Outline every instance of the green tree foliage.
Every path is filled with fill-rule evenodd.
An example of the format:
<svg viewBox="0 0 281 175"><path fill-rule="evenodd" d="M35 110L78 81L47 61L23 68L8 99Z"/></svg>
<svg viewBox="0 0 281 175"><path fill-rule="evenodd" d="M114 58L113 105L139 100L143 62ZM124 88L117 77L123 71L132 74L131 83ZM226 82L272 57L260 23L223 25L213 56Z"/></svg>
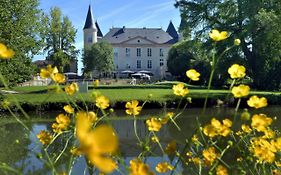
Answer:
<svg viewBox="0 0 281 175"><path fill-rule="evenodd" d="M226 47L233 45L233 39L238 37L241 41L240 49L232 50L223 58L220 60L224 60L225 64L219 63L218 64L225 69L234 62L242 62L247 68L247 73L253 80L253 86L259 89L281 89L281 57L280 59L281 53L281 1L277 0L230 0L226 1L216 0L181 0L176 2L176 5L180 10L182 18L191 29L193 37L207 43L209 42L208 35L211 29L215 29L228 31L230 35L228 40L218 44L217 46L219 50L223 50ZM236 61L234 57L238 59Z"/></svg>
<svg viewBox="0 0 281 175"><path fill-rule="evenodd" d="M189 69L190 65L190 60L193 59L193 55L188 50L188 46L187 41L183 41L183 42L178 43L173 46L172 47L169 51L168 55L167 64L168 70L172 75L176 76L180 79L184 79L186 70Z"/></svg>
<svg viewBox="0 0 281 175"><path fill-rule="evenodd" d="M75 41L75 39L77 30L76 30L67 16L62 16L61 10L59 8L56 7L52 8L50 12L50 16L45 16L44 20L42 21L46 23L46 29L44 33L42 35L44 38L46 42L46 46L43 51L47 51L48 56L47 59L53 62L53 64L59 68L61 72L68 71L70 71L66 69L69 68L70 64L77 61L76 60L77 54L79 53L75 46L74 47Z"/></svg>
<svg viewBox="0 0 281 175"><path fill-rule="evenodd" d="M35 70L32 64L31 59L34 54L37 54L42 47L42 41L39 36L39 35L43 28L40 21L41 13L38 7L39 3L38 0L17 0L13 1L9 0L1 0L0 3L1 10L0 11L0 42L3 43L15 51L15 57L8 61L0 60L0 70L6 78L9 85L13 85L29 80L32 76ZM2 82L0 84L2 87Z"/></svg>
<svg viewBox="0 0 281 175"><path fill-rule="evenodd" d="M209 56L209 53L207 49L205 49L202 43L196 40L183 40L183 41L179 43L174 45L169 51L167 64L169 72L171 72L172 75L176 76L181 80L187 80L187 78L185 72L189 69L196 69L201 74L200 79L199 81L193 83L197 84L206 85L208 77L210 73L211 66L208 60Z"/></svg>
<svg viewBox="0 0 281 175"><path fill-rule="evenodd" d="M84 73L86 73L96 70L100 72L110 72L114 70L113 53L113 49L110 43L104 41L93 44L90 48L86 48L82 59L84 67Z"/></svg>

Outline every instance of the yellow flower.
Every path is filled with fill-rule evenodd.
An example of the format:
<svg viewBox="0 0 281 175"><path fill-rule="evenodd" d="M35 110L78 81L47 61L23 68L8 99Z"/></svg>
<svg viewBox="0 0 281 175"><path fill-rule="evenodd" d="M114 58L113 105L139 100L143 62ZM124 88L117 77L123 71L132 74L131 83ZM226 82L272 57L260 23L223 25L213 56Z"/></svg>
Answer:
<svg viewBox="0 0 281 175"><path fill-rule="evenodd" d="M40 72L40 77L43 78L47 78L51 77L51 79L53 75L59 72L58 71L58 70L55 66L54 69L51 65L47 65L47 68L45 69L41 69Z"/></svg>
<svg viewBox="0 0 281 175"><path fill-rule="evenodd" d="M151 136L151 141L154 143L158 143L159 141L159 140L157 136L153 136L152 138Z"/></svg>
<svg viewBox="0 0 281 175"><path fill-rule="evenodd" d="M59 133L65 130L67 130L68 127L70 123L70 121L69 117L63 114L59 114L56 118L56 123L53 123L52 127L54 132L57 133Z"/></svg>
<svg viewBox="0 0 281 175"><path fill-rule="evenodd" d="M199 142L199 139L197 135L195 135L197 134L193 135L191 141L196 144L200 143Z"/></svg>
<svg viewBox="0 0 281 175"><path fill-rule="evenodd" d="M239 46L241 42L241 40L239 39L235 39L234 41L234 45Z"/></svg>
<svg viewBox="0 0 281 175"><path fill-rule="evenodd" d="M213 137L220 135L225 137L231 132L230 127L232 126L232 122L228 119L224 119L222 123L218 120L214 118L211 121L211 123L206 125L203 129L203 133L207 136L212 138Z"/></svg>
<svg viewBox="0 0 281 175"><path fill-rule="evenodd" d="M168 162L161 162L157 164L156 168L155 168L157 172L162 173L167 173L169 171L174 169L173 165L172 167Z"/></svg>
<svg viewBox="0 0 281 175"><path fill-rule="evenodd" d="M251 97L250 98L247 102L247 104L251 107L253 107L257 109L258 108L266 107L267 105L267 99L264 97L262 97L260 98L255 95Z"/></svg>
<svg viewBox="0 0 281 175"><path fill-rule="evenodd" d="M277 169L273 169L275 170L272 170L272 175L281 175L281 174Z"/></svg>
<svg viewBox="0 0 281 175"><path fill-rule="evenodd" d="M245 74L246 68L244 66L236 64L234 64L228 69L228 73L229 73L231 78L233 79L237 78L241 78L245 77L246 73Z"/></svg>
<svg viewBox="0 0 281 175"><path fill-rule="evenodd" d="M252 122L251 124L252 128L253 128L260 132L264 132L267 128L270 124L271 126L272 120L272 118L268 117L264 114L255 114L252 118Z"/></svg>
<svg viewBox="0 0 281 175"><path fill-rule="evenodd" d="M74 110L71 105L65 105L63 109L66 110L64 111L70 114L73 114L74 112Z"/></svg>
<svg viewBox="0 0 281 175"><path fill-rule="evenodd" d="M250 127L250 126L243 124L242 123L241 129L242 127L242 131L246 133L250 133L252 130Z"/></svg>
<svg viewBox="0 0 281 175"><path fill-rule="evenodd" d="M227 37L228 39L228 33L225 31L219 32L218 30L214 29L209 33L210 38L214 40L214 41L218 41L225 40Z"/></svg>
<svg viewBox="0 0 281 175"><path fill-rule="evenodd" d="M125 106L127 109L126 108L126 113L129 115L135 115L133 116L139 115L140 112L142 108L142 107L137 105L140 103L136 100L132 100L131 102L127 102Z"/></svg>
<svg viewBox="0 0 281 175"><path fill-rule="evenodd" d="M79 117L83 116L81 117L86 118L88 118L86 119L90 122L90 126L91 125L95 124L93 123L96 122L98 118L97 117L96 113L95 113L91 111L88 112L80 111L78 112L77 112L76 116Z"/></svg>
<svg viewBox="0 0 281 175"><path fill-rule="evenodd" d="M223 167L225 166L219 165L218 165L216 169L216 175L228 175L228 173L227 168Z"/></svg>
<svg viewBox="0 0 281 175"><path fill-rule="evenodd" d="M166 147L165 149L165 153L169 155L172 154L174 154L176 152L177 144L175 140L174 140L170 142L169 142Z"/></svg>
<svg viewBox="0 0 281 175"><path fill-rule="evenodd" d="M37 133L37 137L39 140L43 145L47 145L50 144L53 138L53 136L47 131L42 130L38 135Z"/></svg>
<svg viewBox="0 0 281 175"><path fill-rule="evenodd" d="M96 100L96 106L101 109L105 109L109 107L109 99L107 97L100 95L98 97L97 95L95 102Z"/></svg>
<svg viewBox="0 0 281 175"><path fill-rule="evenodd" d="M275 160L275 154L277 151L273 142L272 143L267 140L263 138L259 137L260 138L254 138L251 140L251 144L249 148L250 152L251 152L255 155L254 156L258 158L258 163L264 163L262 162L273 163Z"/></svg>
<svg viewBox="0 0 281 175"><path fill-rule="evenodd" d="M281 151L281 137L280 137L276 139L274 143L275 146L277 150ZM280 165L281 167L281 164Z"/></svg>
<svg viewBox="0 0 281 175"><path fill-rule="evenodd" d="M194 81L198 81L200 76L200 72L199 74L195 69L191 69L187 71L186 72L186 76L192 80Z"/></svg>
<svg viewBox="0 0 281 175"><path fill-rule="evenodd" d="M75 94L74 93L79 91L79 87L77 83L74 82L72 83L71 84L66 86L65 89L66 94L71 95Z"/></svg>
<svg viewBox="0 0 281 175"><path fill-rule="evenodd" d="M93 81L93 84L95 88L99 86L99 80L97 79Z"/></svg>
<svg viewBox="0 0 281 175"><path fill-rule="evenodd" d="M5 44L0 43L0 58L5 59L9 59L13 57L14 57L15 53L12 49L8 49Z"/></svg>
<svg viewBox="0 0 281 175"><path fill-rule="evenodd" d="M215 152L217 151L215 149L214 147L210 147L208 148L204 150L203 150L202 154L204 158L204 162L205 161L207 165L211 165L217 158L218 156L219 158L219 154Z"/></svg>
<svg viewBox="0 0 281 175"><path fill-rule="evenodd" d="M194 163L196 165L200 165L202 163L200 158L196 157L194 157L189 160Z"/></svg>
<svg viewBox="0 0 281 175"><path fill-rule="evenodd" d="M4 99L1 103L1 105L4 109L8 109L10 107L11 103L8 99Z"/></svg>
<svg viewBox="0 0 281 175"><path fill-rule="evenodd" d="M82 112L77 114L76 127L76 131L77 137L79 141L81 149L86 156L90 163L98 168L101 172L106 173L112 173L117 167L116 163L110 156L116 152L118 148L118 139L116 134L112 127L104 124L96 127L95 129L92 129L92 123L89 117Z"/></svg>
<svg viewBox="0 0 281 175"><path fill-rule="evenodd" d="M174 112L166 112L168 113L164 116L166 117L160 118L159 119L161 122L161 124L167 124L167 123L171 118L172 120L173 115L174 117Z"/></svg>
<svg viewBox="0 0 281 175"><path fill-rule="evenodd" d="M160 130L161 126L162 126L161 121L156 118L152 118L148 120L146 120L147 127L148 125L148 130L151 131L156 131L156 132Z"/></svg>
<svg viewBox="0 0 281 175"><path fill-rule="evenodd" d="M83 153L82 152L79 148L75 147L73 147L70 151L71 154L75 156L79 156Z"/></svg>
<svg viewBox="0 0 281 175"><path fill-rule="evenodd" d="M57 83L64 83L65 81L65 75L60 73L57 73L52 76L51 77L53 80L54 81Z"/></svg>
<svg viewBox="0 0 281 175"><path fill-rule="evenodd" d="M235 98L239 98L244 97L248 95L250 90L250 87L246 85L241 84L238 86L234 86L232 89L232 94L233 94Z"/></svg>
<svg viewBox="0 0 281 175"><path fill-rule="evenodd" d="M146 164L142 162L138 159L134 159L130 161L130 169L129 167L130 172L129 175L155 175L155 173L151 171L149 166Z"/></svg>
<svg viewBox="0 0 281 175"><path fill-rule="evenodd" d="M184 97L185 96L189 93L189 92L188 88L185 88L185 85L182 83L180 83L176 85L173 85L173 91L175 95Z"/></svg>

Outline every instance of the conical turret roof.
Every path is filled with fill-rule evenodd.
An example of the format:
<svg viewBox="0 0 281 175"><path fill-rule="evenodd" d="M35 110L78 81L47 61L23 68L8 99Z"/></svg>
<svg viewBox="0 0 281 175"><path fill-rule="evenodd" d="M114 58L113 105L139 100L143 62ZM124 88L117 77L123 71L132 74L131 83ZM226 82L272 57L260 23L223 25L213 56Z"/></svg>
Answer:
<svg viewBox="0 0 281 175"><path fill-rule="evenodd" d="M178 39L178 34L171 20L170 22L166 32L172 37L175 39Z"/></svg>
<svg viewBox="0 0 281 175"><path fill-rule="evenodd" d="M89 7L87 15L85 24L83 29L96 28L94 21L92 12L90 4Z"/></svg>

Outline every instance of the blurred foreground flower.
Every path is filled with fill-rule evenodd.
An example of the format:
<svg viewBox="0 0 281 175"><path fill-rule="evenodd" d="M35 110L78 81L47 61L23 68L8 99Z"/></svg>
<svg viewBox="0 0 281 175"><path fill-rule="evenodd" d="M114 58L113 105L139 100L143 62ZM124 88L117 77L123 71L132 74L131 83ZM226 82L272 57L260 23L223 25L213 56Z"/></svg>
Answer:
<svg viewBox="0 0 281 175"><path fill-rule="evenodd" d="M14 57L15 54L13 50L12 49L8 49L5 44L0 43L0 58L5 59L12 59L10 58Z"/></svg>
<svg viewBox="0 0 281 175"><path fill-rule="evenodd" d="M189 92L188 88L185 88L185 85L182 83L180 83L176 85L173 85L173 93L178 96L182 96L182 97L186 96Z"/></svg>
<svg viewBox="0 0 281 175"><path fill-rule="evenodd" d="M247 102L247 104L251 107L253 107L257 109L258 108L266 107L267 105L267 99L264 97L262 97L260 98L255 95L251 97L250 98Z"/></svg>
<svg viewBox="0 0 281 175"><path fill-rule="evenodd" d="M127 102L125 106L127 109L126 108L126 113L130 115L135 115L133 116L139 115L140 112L142 108L142 107L137 105L140 103L136 100L132 100L131 102Z"/></svg>
<svg viewBox="0 0 281 175"><path fill-rule="evenodd" d="M114 171L117 167L116 162L110 156L117 151L118 147L118 139L116 134L112 127L108 125L100 125L93 129L92 128L93 123L85 113L78 113L76 123L76 131L77 137L80 143L80 148L92 165L96 166L101 172L106 173L110 173Z"/></svg>
<svg viewBox="0 0 281 175"><path fill-rule="evenodd" d="M224 40L227 38L228 38L228 33L225 31L219 32L218 30L214 29L209 33L210 38L215 41L219 41Z"/></svg>
<svg viewBox="0 0 281 175"><path fill-rule="evenodd" d="M200 73L198 72L194 69L189 69L191 70L186 71L186 76L192 80L194 81L198 81L200 76Z"/></svg>

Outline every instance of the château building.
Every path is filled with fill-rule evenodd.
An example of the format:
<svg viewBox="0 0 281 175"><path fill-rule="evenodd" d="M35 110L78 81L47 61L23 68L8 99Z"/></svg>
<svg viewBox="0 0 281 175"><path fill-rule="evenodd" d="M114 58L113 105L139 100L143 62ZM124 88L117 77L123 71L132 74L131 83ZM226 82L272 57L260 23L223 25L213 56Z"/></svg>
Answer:
<svg viewBox="0 0 281 175"><path fill-rule="evenodd" d="M94 22L91 6L89 6L88 12L83 30L84 34L84 48L102 40L109 42L112 46L114 50L114 61L115 69L117 73L121 73L123 71L132 71L136 72L141 71L148 71L154 74L154 78L161 78L165 77L167 70L167 64L168 52L172 45L179 41L179 35L172 22L170 21L169 25L166 31L161 28L149 28L145 27L141 28L128 28L124 26L123 27L115 28L116 27L111 28L109 32L104 35L102 33L97 22Z"/></svg>

